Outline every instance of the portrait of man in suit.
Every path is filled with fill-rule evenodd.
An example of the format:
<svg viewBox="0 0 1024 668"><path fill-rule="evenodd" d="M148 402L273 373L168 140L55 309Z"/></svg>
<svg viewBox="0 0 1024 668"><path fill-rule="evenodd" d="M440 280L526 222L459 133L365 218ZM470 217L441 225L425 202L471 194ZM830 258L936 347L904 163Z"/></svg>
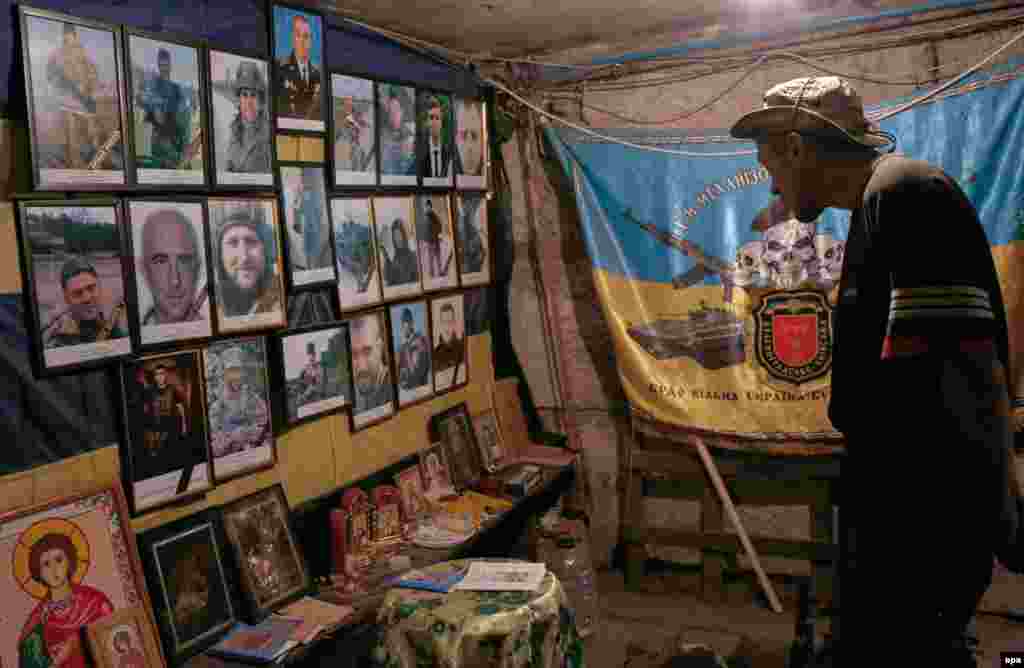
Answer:
<svg viewBox="0 0 1024 668"><path fill-rule="evenodd" d="M322 73L319 65L321 60L320 51L322 28L320 17L280 6L274 6L275 37L275 56L277 60L276 95L276 107L279 128L321 131L325 129L322 95Z"/></svg>
<svg viewBox="0 0 1024 668"><path fill-rule="evenodd" d="M455 155L450 116L450 96L421 90L417 99L420 119L419 164L419 173L424 179L424 185L451 185L453 172L452 162Z"/></svg>

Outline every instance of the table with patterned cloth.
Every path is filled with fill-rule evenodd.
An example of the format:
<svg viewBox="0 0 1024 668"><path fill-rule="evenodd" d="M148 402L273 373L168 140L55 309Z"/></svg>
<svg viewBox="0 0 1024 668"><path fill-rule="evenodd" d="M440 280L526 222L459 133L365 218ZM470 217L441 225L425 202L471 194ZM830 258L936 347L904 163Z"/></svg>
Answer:
<svg viewBox="0 0 1024 668"><path fill-rule="evenodd" d="M444 593L404 588L393 588L387 592L378 612L380 635L373 657L376 664L388 668L583 668L583 645L576 631L575 619L558 579L549 572L545 576L538 591L528 592L455 591ZM448 573L455 566L467 566L470 559L435 564L421 570Z"/></svg>

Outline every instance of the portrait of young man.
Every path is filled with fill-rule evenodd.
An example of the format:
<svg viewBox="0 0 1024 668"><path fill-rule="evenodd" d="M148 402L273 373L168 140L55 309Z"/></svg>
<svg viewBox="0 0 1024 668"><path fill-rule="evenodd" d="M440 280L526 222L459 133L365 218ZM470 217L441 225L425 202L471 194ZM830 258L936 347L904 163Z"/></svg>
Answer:
<svg viewBox="0 0 1024 668"><path fill-rule="evenodd" d="M206 258L203 229L203 207L201 202L162 202L133 200L128 203L129 224L132 232L132 243L136 272L136 284L141 343L146 345L208 336L212 335L212 319L206 272Z"/></svg>
<svg viewBox="0 0 1024 668"><path fill-rule="evenodd" d="M382 185L417 185L415 95L415 88L386 83L377 85L379 129L380 175Z"/></svg>
<svg viewBox="0 0 1024 668"><path fill-rule="evenodd" d="M373 201L377 235L377 244L384 299L387 300L420 294L422 290L419 266L418 249L413 221L413 196L402 197L376 197Z"/></svg>
<svg viewBox="0 0 1024 668"><path fill-rule="evenodd" d="M164 185L203 185L206 177L203 146L204 108L200 87L198 48L151 39L128 33L130 84L134 111L132 128L136 179L139 184Z"/></svg>
<svg viewBox="0 0 1024 668"><path fill-rule="evenodd" d="M323 132L326 126L323 99L324 82L322 65L323 37L322 16L278 5L273 6L273 16L276 71L276 108L278 129L302 130Z"/></svg>
<svg viewBox="0 0 1024 668"><path fill-rule="evenodd" d="M483 107L482 101L469 98L455 98L455 144L458 161L456 165L456 184L457 188L480 189L486 188L486 136L484 130Z"/></svg>
<svg viewBox="0 0 1024 668"><path fill-rule="evenodd" d="M435 392L441 392L466 383L468 376L465 332L464 323L464 309L463 296L460 294L431 301L432 320L434 333L433 358Z"/></svg>
<svg viewBox="0 0 1024 668"><path fill-rule="evenodd" d="M473 193L461 193L456 196L458 204L458 229L460 256L460 277L463 285L477 285L489 282L490 276L489 240L487 218L487 201L482 195Z"/></svg>
<svg viewBox="0 0 1024 668"><path fill-rule="evenodd" d="M397 370L398 398L400 407L430 395L432 391L431 347L427 327L427 309L424 301L393 305L389 308L392 331L392 345L395 352Z"/></svg>
<svg viewBox="0 0 1024 668"><path fill-rule="evenodd" d="M210 50L210 76L212 92L212 126L215 174L215 184L227 186L272 186L274 181L272 170L272 135L269 113L268 64L262 60Z"/></svg>
<svg viewBox="0 0 1024 668"><path fill-rule="evenodd" d="M26 68L31 76L32 89L28 92L33 123L34 174L36 186L62 188L82 184L124 185L127 181L121 113L123 103L118 78L118 43L115 37L117 28L81 24L33 15L31 9L22 7L25 17Z"/></svg>
<svg viewBox="0 0 1024 668"><path fill-rule="evenodd" d="M370 200L366 198L333 198L331 202L334 233L335 259L338 273L338 292L340 308L344 311L375 304L381 301L381 287L377 249L373 227Z"/></svg>
<svg viewBox="0 0 1024 668"><path fill-rule="evenodd" d="M352 417L354 427L358 428L392 414L394 410L394 394L390 368L390 359L384 310L380 310L354 318L350 322L350 331L352 370L354 389Z"/></svg>
<svg viewBox="0 0 1024 668"><path fill-rule="evenodd" d="M209 199L209 210L214 271L214 282L217 292L218 331L238 331L255 328L283 325L286 321L276 209L274 200L255 200Z"/></svg>
<svg viewBox="0 0 1024 668"><path fill-rule="evenodd" d="M458 275L455 254L455 245L449 208L449 197L445 195L417 195L415 200L417 213L416 226L424 290L432 290L456 287L458 283Z"/></svg>
<svg viewBox="0 0 1024 668"><path fill-rule="evenodd" d="M334 121L334 165L336 186L371 184L376 184L376 124L374 111L373 81L361 78L332 73L331 81L332 91L332 110Z"/></svg>
<svg viewBox="0 0 1024 668"><path fill-rule="evenodd" d="M419 155L419 172L424 186L451 187L454 183L454 175L457 171L453 166L453 161L456 157L451 118L451 97L445 94L429 91L418 91L417 100L420 134L418 145Z"/></svg>

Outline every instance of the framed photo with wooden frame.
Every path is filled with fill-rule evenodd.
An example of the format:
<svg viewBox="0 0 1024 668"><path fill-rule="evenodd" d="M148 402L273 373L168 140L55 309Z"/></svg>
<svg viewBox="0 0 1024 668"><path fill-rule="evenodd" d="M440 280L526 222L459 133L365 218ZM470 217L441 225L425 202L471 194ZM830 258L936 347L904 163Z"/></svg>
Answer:
<svg viewBox="0 0 1024 668"><path fill-rule="evenodd" d="M272 2L269 16L274 60L274 84L276 131L323 134L326 130L326 103L329 91L324 56L325 51L326 25L322 14L305 6Z"/></svg>
<svg viewBox="0 0 1024 668"><path fill-rule="evenodd" d="M333 183L336 188L376 186L378 177L377 168L377 129L375 87L373 80L344 73L331 73L331 104L333 139L330 143L333 169Z"/></svg>
<svg viewBox="0 0 1024 668"><path fill-rule="evenodd" d="M348 323L335 323L325 326L316 326L286 332L277 337L283 377L285 406L284 411L287 424L292 425L342 409L352 404L352 375L350 366L349 327Z"/></svg>
<svg viewBox="0 0 1024 668"><path fill-rule="evenodd" d="M182 197L170 199L128 199L125 204L130 255L135 268L135 303L138 308L133 310L133 319L137 324L140 349L151 349L185 341L211 337L213 333L213 315L210 274L206 241L207 221L205 199Z"/></svg>
<svg viewBox="0 0 1024 668"><path fill-rule="evenodd" d="M411 194L400 196L374 196L373 203L376 238L382 285L383 299L387 301L419 295L423 292L415 228L414 198Z"/></svg>
<svg viewBox="0 0 1024 668"><path fill-rule="evenodd" d="M464 297L460 292L430 300L433 347L434 389L437 394L468 384L468 354L465 327Z"/></svg>
<svg viewBox="0 0 1024 668"><path fill-rule="evenodd" d="M492 256L489 235L487 199L483 193L459 193L454 196L457 207L456 230L459 253L459 278L463 287L490 283L491 275Z"/></svg>
<svg viewBox="0 0 1024 668"><path fill-rule="evenodd" d="M370 197L331 198L334 248L337 270L339 309L344 312L378 304L382 301L381 281L373 211Z"/></svg>
<svg viewBox="0 0 1024 668"><path fill-rule="evenodd" d="M261 197L257 198L208 198L210 250L217 321L217 334L237 333L286 326L287 320L283 274L282 246L276 198Z"/></svg>
<svg viewBox="0 0 1024 668"><path fill-rule="evenodd" d="M484 190L488 187L487 178L489 163L488 148L489 144L486 130L485 101L476 98L456 97L454 101L454 114L456 161L455 183L459 190L471 189Z"/></svg>
<svg viewBox="0 0 1024 668"><path fill-rule="evenodd" d="M493 408L472 416L473 428L479 448L481 462L484 468L489 472L497 471L502 465L506 455L498 422Z"/></svg>
<svg viewBox="0 0 1024 668"><path fill-rule="evenodd" d="M397 386L397 396L399 407L405 407L429 399L433 394L432 352L429 315L426 300L394 304L389 307L390 333L391 344L394 351Z"/></svg>
<svg viewBox="0 0 1024 668"><path fill-rule="evenodd" d="M380 171L379 182L381 186L416 186L419 181L417 173L417 138L416 113L415 109L416 89L412 86L394 82L379 82L375 84L378 114L378 150Z"/></svg>
<svg viewBox="0 0 1024 668"><path fill-rule="evenodd" d="M454 188L455 183L456 161L455 138L452 114L452 97L446 92L423 89L418 89L416 104L420 135L418 143L418 171L424 187Z"/></svg>
<svg viewBox="0 0 1024 668"><path fill-rule="evenodd" d="M210 128L210 161L211 185L218 190L246 190L271 188L275 186L272 105L269 62L257 54L226 51L210 48L208 53Z"/></svg>
<svg viewBox="0 0 1024 668"><path fill-rule="evenodd" d="M223 524L228 541L236 558L242 587L249 604L249 617L254 620L263 619L274 609L305 594L311 588L312 580L290 525L288 504L281 485L276 485L234 501L222 509Z"/></svg>
<svg viewBox="0 0 1024 668"><path fill-rule="evenodd" d="M128 184L125 154L126 114L123 93L124 77L120 28L114 25L35 8L19 4L18 9L27 100L33 188L38 191L65 191L124 190Z"/></svg>
<svg viewBox="0 0 1024 668"><path fill-rule="evenodd" d="M129 181L135 188L160 190L204 188L210 182L207 155L208 123L206 57L203 45L186 37L144 31L125 27L126 99L128 106L128 129Z"/></svg>
<svg viewBox="0 0 1024 668"><path fill-rule="evenodd" d="M423 483L423 490L426 497L435 500L456 494L456 489L453 481L451 468L445 446L439 442L434 442L429 448L419 453L418 457Z"/></svg>
<svg viewBox="0 0 1024 668"><path fill-rule="evenodd" d="M86 639L96 668L161 668L165 665L158 638L148 614L142 607L137 606L123 609L86 627Z"/></svg>
<svg viewBox="0 0 1024 668"><path fill-rule="evenodd" d="M203 387L204 369L198 349L162 354L126 361L121 367L121 382L124 414L125 438L120 447L124 482L129 494L133 511L137 514L176 501L203 493L212 487Z"/></svg>
<svg viewBox="0 0 1024 668"><path fill-rule="evenodd" d="M349 320L353 386L353 405L351 413L352 431L356 431L384 420L393 415L396 409L395 392L392 377L387 313L385 309L378 309L354 317Z"/></svg>
<svg viewBox="0 0 1024 668"><path fill-rule="evenodd" d="M400 490L401 503L404 519L409 522L426 511L426 505L424 501L424 488L422 475L419 464L416 463L398 472L395 476L396 487Z"/></svg>
<svg viewBox="0 0 1024 668"><path fill-rule="evenodd" d="M120 483L7 512L0 516L0 595L3 601L4 624L0 624L0 661L6 666L26 665L21 647L35 648L38 657L60 657L68 666L86 666L85 643L76 642L64 643L67 638L78 638L85 628L121 610L140 608L150 620L152 612L134 535Z"/></svg>
<svg viewBox="0 0 1024 668"><path fill-rule="evenodd" d="M416 214L416 230L423 288L425 292L455 288L459 285L458 266L456 252L456 241L453 229L450 206L451 200L447 193L426 193L415 196Z"/></svg>
<svg viewBox="0 0 1024 668"><path fill-rule="evenodd" d="M135 353L128 315L134 292L121 219L122 210L115 200L22 201L17 207L24 291L37 375L45 376L104 365Z"/></svg>
<svg viewBox="0 0 1024 668"><path fill-rule="evenodd" d="M443 445L449 464L455 486L459 491L473 486L478 482L483 472L478 446L466 403L463 402L430 417L430 435L432 442L439 442Z"/></svg>
<svg viewBox="0 0 1024 668"><path fill-rule="evenodd" d="M327 201L324 165L320 163L304 163L291 162L278 164L281 187L281 201L285 231L283 235L287 248L289 285L293 289L336 283L336 273L332 239L331 211Z"/></svg>
<svg viewBox="0 0 1024 668"><path fill-rule="evenodd" d="M276 457L271 410L270 384L267 372L267 358L264 339L260 336L250 338L219 341L208 346L203 352L209 435L214 480L218 483L243 474L273 466Z"/></svg>
<svg viewBox="0 0 1024 668"><path fill-rule="evenodd" d="M233 601L234 584L225 565L225 540L217 513L207 510L149 530L138 536L149 589L153 594L157 621L170 666L178 666L214 643L237 622Z"/></svg>

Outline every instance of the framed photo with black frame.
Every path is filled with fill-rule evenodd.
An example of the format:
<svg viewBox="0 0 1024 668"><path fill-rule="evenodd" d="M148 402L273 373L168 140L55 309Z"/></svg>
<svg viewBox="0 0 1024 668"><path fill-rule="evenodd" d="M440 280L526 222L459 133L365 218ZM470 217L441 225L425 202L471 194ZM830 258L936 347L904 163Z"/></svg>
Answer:
<svg viewBox="0 0 1024 668"><path fill-rule="evenodd" d="M239 581L248 603L248 617L253 621L261 620L276 608L300 597L311 589L312 579L291 527L287 501L281 484L275 485L232 502L222 508L221 515L227 540L232 549L239 572Z"/></svg>
<svg viewBox="0 0 1024 668"><path fill-rule="evenodd" d="M485 470L480 458L479 449L466 403L463 402L430 417L430 437L432 442L440 442L445 450L455 485L460 491L471 487L477 483Z"/></svg>
<svg viewBox="0 0 1024 668"><path fill-rule="evenodd" d="M297 133L325 134L326 130L328 79L325 66L325 50L326 26L323 14L304 6L277 2L271 2L269 15L273 61L275 108L276 130Z"/></svg>
<svg viewBox="0 0 1024 668"><path fill-rule="evenodd" d="M352 375L350 365L349 325L343 321L325 326L318 325L282 333L276 337L276 349L279 356L284 392L274 393L285 401L282 413L288 426L343 409L352 404Z"/></svg>
<svg viewBox="0 0 1024 668"><path fill-rule="evenodd" d="M459 268L460 283L464 287L487 284L491 279L491 268L493 255L490 244L488 218L488 205L485 193L459 192L454 195L456 206L456 235L458 242Z"/></svg>
<svg viewBox="0 0 1024 668"><path fill-rule="evenodd" d="M273 466L276 458L265 342L262 337L219 341L211 344L203 350L208 426L214 480L219 483L234 477Z"/></svg>
<svg viewBox="0 0 1024 668"><path fill-rule="evenodd" d="M292 290L335 283L337 279L332 239L331 212L327 200L324 164L318 163L296 162L279 162L278 167L281 190L280 198L283 215L288 262L289 284Z"/></svg>
<svg viewBox="0 0 1024 668"><path fill-rule="evenodd" d="M153 594L157 623L170 666L179 666L220 639L237 621L237 612L233 603L237 586L226 563L226 542L218 514L212 510L207 510L140 533L138 540L148 587Z"/></svg>
<svg viewBox="0 0 1024 668"><path fill-rule="evenodd" d="M187 350L124 361L120 369L124 427L124 439L119 447L124 481L133 513L139 514L176 501L202 494L212 488L213 477L210 466L203 381L204 370L199 350Z"/></svg>
<svg viewBox="0 0 1024 668"><path fill-rule="evenodd" d="M486 104L482 99L467 97L455 97L454 102L455 146L457 155L455 181L457 189L484 190L488 187L487 177L489 162L485 109Z"/></svg>
<svg viewBox="0 0 1024 668"><path fill-rule="evenodd" d="M382 286L383 300L388 301L419 295L423 293L415 223L414 195L401 195L399 196L374 196L373 201L373 208L378 256Z"/></svg>
<svg viewBox="0 0 1024 668"><path fill-rule="evenodd" d="M205 188L210 181L207 156L208 122L206 59L204 43L181 36L148 32L125 26L124 37L126 96L128 111L128 149L129 183L136 188L164 191L179 189L193 190Z"/></svg>
<svg viewBox="0 0 1024 668"><path fill-rule="evenodd" d="M455 187L455 180L457 157L452 109L452 98L449 93L431 89L418 89L416 103L417 118L420 131L418 142L418 171L422 186L451 189Z"/></svg>
<svg viewBox="0 0 1024 668"><path fill-rule="evenodd" d="M465 326L464 297L462 293L455 293L430 300L433 345L434 389L437 394L458 388L468 383L469 375L467 342Z"/></svg>
<svg viewBox="0 0 1024 668"><path fill-rule="evenodd" d="M380 177L379 184L383 186L417 186L419 182L417 160L416 90L414 86L395 82L377 82L375 86L378 114L377 142Z"/></svg>
<svg viewBox="0 0 1024 668"><path fill-rule="evenodd" d="M275 187L274 154L274 124L269 61L256 54L209 48L208 53L208 107L210 111L210 185L217 190L237 190L270 189Z"/></svg>
<svg viewBox="0 0 1024 668"><path fill-rule="evenodd" d="M343 72L331 72L331 123L332 141L328 143L331 159L333 184L335 188L364 187L378 185L377 106L375 80Z"/></svg>
<svg viewBox="0 0 1024 668"><path fill-rule="evenodd" d="M218 335L285 327L287 323L278 201L277 197L211 197L207 201L209 223L208 228L216 313L216 330Z"/></svg>
<svg viewBox="0 0 1024 668"><path fill-rule="evenodd" d="M377 249L373 207L370 197L337 197L330 200L332 212L333 237L337 274L337 289L340 311L345 312L379 304L382 299L379 255Z"/></svg>
<svg viewBox="0 0 1024 668"><path fill-rule="evenodd" d="M130 303L134 298L133 280L121 223L122 208L114 199L44 200L18 202L17 226L20 243L24 300L31 318L28 322L37 376L47 376L101 366L133 354L135 347L128 316Z"/></svg>
<svg viewBox="0 0 1024 668"><path fill-rule="evenodd" d="M450 206L451 202L448 193L422 193L415 196L417 244L421 267L422 283L424 292L450 289L457 287L459 283L456 241L453 228Z"/></svg>
<svg viewBox="0 0 1024 668"><path fill-rule="evenodd" d="M398 406L402 408L428 399L433 396L432 352L429 315L426 300L394 304L389 306L392 348L394 352Z"/></svg>
<svg viewBox="0 0 1024 668"><path fill-rule="evenodd" d="M213 333L213 315L212 292L207 247L207 211L205 198L183 196L167 198L130 198L124 202L128 234L129 252L134 268L135 296L132 317L139 335L138 347L146 350L186 341L212 337Z"/></svg>
<svg viewBox="0 0 1024 668"><path fill-rule="evenodd" d="M124 190L128 184L125 143L127 120L124 96L124 75L120 28L116 25L35 8L27 5L18 5L28 117L33 188L38 191L101 191Z"/></svg>
<svg viewBox="0 0 1024 668"><path fill-rule="evenodd" d="M390 340L386 309L381 308L354 316L348 321L349 325L353 383L353 404L351 412L351 430L355 432L386 419L394 414L396 407L394 383L392 379Z"/></svg>

